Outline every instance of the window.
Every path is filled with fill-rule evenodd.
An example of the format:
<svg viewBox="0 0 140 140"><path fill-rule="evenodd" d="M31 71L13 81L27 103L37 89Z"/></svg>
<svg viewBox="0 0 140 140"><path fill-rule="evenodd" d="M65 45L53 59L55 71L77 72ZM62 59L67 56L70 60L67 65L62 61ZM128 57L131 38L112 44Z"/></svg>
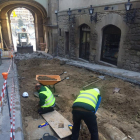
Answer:
<svg viewBox="0 0 140 140"><path fill-rule="evenodd" d="M88 61L89 61L90 49L90 27L88 25L84 24L82 26L81 24L80 31L80 44L79 53L79 57Z"/></svg>
<svg viewBox="0 0 140 140"><path fill-rule="evenodd" d="M112 64L117 65L118 54L119 50L119 46L121 34L121 30L117 27L113 25L108 25L108 26L104 28L103 33L102 49L101 56L101 60Z"/></svg>
<svg viewBox="0 0 140 140"><path fill-rule="evenodd" d="M69 53L69 32L65 32L65 54L68 55Z"/></svg>
<svg viewBox="0 0 140 140"><path fill-rule="evenodd" d="M61 28L59 28L59 36L61 36Z"/></svg>

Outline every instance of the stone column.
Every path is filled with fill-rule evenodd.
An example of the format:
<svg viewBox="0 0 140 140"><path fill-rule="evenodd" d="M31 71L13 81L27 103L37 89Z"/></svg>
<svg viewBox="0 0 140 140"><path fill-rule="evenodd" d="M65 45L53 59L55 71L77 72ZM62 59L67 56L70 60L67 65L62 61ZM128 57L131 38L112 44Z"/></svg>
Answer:
<svg viewBox="0 0 140 140"><path fill-rule="evenodd" d="M0 49L3 49L3 41L1 28L1 20L0 22Z"/></svg>
<svg viewBox="0 0 140 140"><path fill-rule="evenodd" d="M39 43L38 30L38 25L37 14L35 14L34 19L35 32L36 36L36 50L39 50Z"/></svg>
<svg viewBox="0 0 140 140"><path fill-rule="evenodd" d="M2 33L3 37L4 45L9 48L11 44L11 34L9 37L10 32L9 34L10 31L8 26L8 22L9 22L8 18L3 19L1 21L2 29Z"/></svg>

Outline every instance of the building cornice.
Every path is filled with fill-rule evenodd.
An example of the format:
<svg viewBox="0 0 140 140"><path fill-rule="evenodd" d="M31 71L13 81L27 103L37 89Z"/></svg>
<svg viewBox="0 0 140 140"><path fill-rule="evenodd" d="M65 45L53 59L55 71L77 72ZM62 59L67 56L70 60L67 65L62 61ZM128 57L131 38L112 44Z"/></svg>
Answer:
<svg viewBox="0 0 140 140"><path fill-rule="evenodd" d="M121 4L125 4L127 2L111 2L113 3L109 3L97 5L92 5L94 9L95 8L108 6ZM90 7L89 5L88 7L84 7L74 8L75 9L71 8L72 11L76 11L80 9L89 9ZM58 11L58 13L67 12L69 10L61 10L63 11ZM138 2L140 2L140 0L135 0L131 1L131 3Z"/></svg>

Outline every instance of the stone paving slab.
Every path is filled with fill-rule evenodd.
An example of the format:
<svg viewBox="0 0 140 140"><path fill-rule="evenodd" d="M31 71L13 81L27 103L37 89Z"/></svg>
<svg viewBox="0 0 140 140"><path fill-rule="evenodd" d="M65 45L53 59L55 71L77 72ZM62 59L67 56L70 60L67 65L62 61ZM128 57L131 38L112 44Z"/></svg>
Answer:
<svg viewBox="0 0 140 140"><path fill-rule="evenodd" d="M16 97L14 98L16 98L15 105L15 111L16 115L15 124L15 133L16 131L15 136L15 140L24 140L23 130L22 123L22 117L21 110L20 99L19 88L18 77L16 65L14 65L14 75L15 89L15 93Z"/></svg>
<svg viewBox="0 0 140 140"><path fill-rule="evenodd" d="M4 139L3 138L6 140L10 139L10 121L8 107L7 102L7 98L5 93L5 97L3 103L2 113L0 115L0 139ZM1 93L4 81L2 74L3 72L7 72L10 65L10 61L8 60L4 60L3 59L2 64L0 67L0 95ZM7 83L9 83L10 79L8 77Z"/></svg>
<svg viewBox="0 0 140 140"><path fill-rule="evenodd" d="M131 71L117 68L105 66L94 64L88 62L84 62L78 61L67 59L60 57L54 57L56 58L63 61L66 61L66 64L79 67L83 67L90 70L103 74L111 76L122 79L122 80L137 84L139 84L140 86L140 73L138 72Z"/></svg>
<svg viewBox="0 0 140 140"><path fill-rule="evenodd" d="M15 93L16 91L15 95L16 93L15 102L16 102L15 107L16 108L15 113L16 111L15 128L16 133L15 136L15 140L23 140L23 138L22 123L21 116L20 103L20 99L18 91L19 91L18 88L18 83L17 79L16 66L14 66L14 70L11 69L10 73L9 73L7 81L7 84L9 96L10 99L12 87L12 78L14 77L15 84L16 88ZM9 140L10 138L10 128L11 130L10 123L9 110L8 105L6 93L5 94L5 98L4 98L2 114L0 114L0 140ZM2 65L0 67L0 94L2 89L2 88L4 81L4 80L1 74L3 72L7 72L9 68L10 64L11 61L8 59L4 60L2 60ZM21 131L16 131L19 130Z"/></svg>
<svg viewBox="0 0 140 140"><path fill-rule="evenodd" d="M49 56L51 58L55 58L66 62L66 64L74 66L79 67L85 68L99 73L102 74L108 75L114 77L119 78L125 81L126 81L140 85L140 73L138 72L131 71L117 68L106 66L90 63L87 61L80 59L79 61L70 59L64 58L58 56L54 57L49 54L45 53L46 52L39 51L39 52L44 54L45 56Z"/></svg>

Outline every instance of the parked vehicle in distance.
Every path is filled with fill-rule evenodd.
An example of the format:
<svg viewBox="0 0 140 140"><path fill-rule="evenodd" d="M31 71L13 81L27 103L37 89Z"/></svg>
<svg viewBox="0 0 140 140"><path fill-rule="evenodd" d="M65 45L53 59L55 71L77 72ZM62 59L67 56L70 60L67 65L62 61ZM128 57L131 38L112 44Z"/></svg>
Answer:
<svg viewBox="0 0 140 140"><path fill-rule="evenodd" d="M33 53L33 47L30 42L29 33L27 33L25 27L24 29L23 27L22 32L18 32L17 35L18 39L17 40L17 52L22 53Z"/></svg>

